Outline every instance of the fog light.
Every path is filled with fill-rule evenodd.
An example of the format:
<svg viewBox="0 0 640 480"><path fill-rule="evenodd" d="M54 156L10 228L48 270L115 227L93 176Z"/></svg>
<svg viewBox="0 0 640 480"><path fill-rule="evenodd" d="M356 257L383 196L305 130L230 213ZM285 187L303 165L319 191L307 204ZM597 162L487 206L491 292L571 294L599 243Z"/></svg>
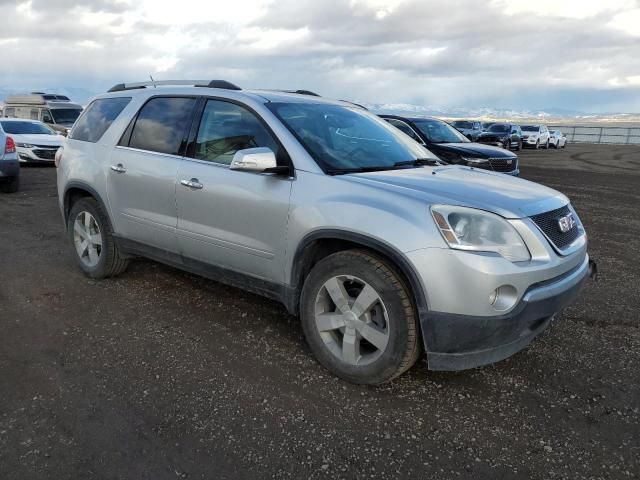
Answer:
<svg viewBox="0 0 640 480"><path fill-rule="evenodd" d="M489 296L490 303L496 311L505 311L513 307L518 299L517 292L516 288L510 285L503 285L494 290Z"/></svg>

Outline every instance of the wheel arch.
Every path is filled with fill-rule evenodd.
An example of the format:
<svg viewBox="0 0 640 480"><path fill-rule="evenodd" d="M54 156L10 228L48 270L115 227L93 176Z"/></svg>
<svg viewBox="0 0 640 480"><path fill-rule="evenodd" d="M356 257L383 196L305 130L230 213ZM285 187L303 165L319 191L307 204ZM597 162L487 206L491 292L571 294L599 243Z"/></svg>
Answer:
<svg viewBox="0 0 640 480"><path fill-rule="evenodd" d="M63 216L65 224L67 223L69 214L73 204L79 199L89 197L95 199L106 214L112 224L110 217L109 216L109 211L101 197L95 189L89 185L83 182L74 181L68 183L65 189L62 208L63 208Z"/></svg>
<svg viewBox="0 0 640 480"><path fill-rule="evenodd" d="M359 233L335 229L323 229L309 234L302 239L295 252L290 272L288 292L286 302L287 309L293 314L298 314L300 296L305 279L315 264L328 255L341 251L358 248L368 250L386 260L396 269L408 286L418 312L418 317L423 317L428 310L426 292L419 277L411 264L404 254L388 243Z"/></svg>

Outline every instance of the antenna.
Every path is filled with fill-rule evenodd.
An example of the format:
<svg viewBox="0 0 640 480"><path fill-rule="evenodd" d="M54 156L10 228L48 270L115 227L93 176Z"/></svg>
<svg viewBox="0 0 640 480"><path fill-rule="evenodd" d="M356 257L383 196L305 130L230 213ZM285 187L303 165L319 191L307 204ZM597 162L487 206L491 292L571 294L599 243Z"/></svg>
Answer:
<svg viewBox="0 0 640 480"><path fill-rule="evenodd" d="M152 76L153 75L149 75L150 78L153 84L153 87L156 88L157 88L156 83L155 85L155 81Z"/></svg>

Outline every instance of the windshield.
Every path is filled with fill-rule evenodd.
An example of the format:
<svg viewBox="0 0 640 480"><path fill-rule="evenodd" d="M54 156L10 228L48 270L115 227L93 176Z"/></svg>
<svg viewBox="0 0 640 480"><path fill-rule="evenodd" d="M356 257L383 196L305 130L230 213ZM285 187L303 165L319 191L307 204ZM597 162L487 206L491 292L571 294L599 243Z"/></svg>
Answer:
<svg viewBox="0 0 640 480"><path fill-rule="evenodd" d="M52 109L50 110L56 124L73 124L83 110L74 108L72 109Z"/></svg>
<svg viewBox="0 0 640 480"><path fill-rule="evenodd" d="M539 127L538 126L528 125L523 125L525 126L521 126L521 130L526 131L533 132L537 132L539 131Z"/></svg>
<svg viewBox="0 0 640 480"><path fill-rule="evenodd" d="M502 133L509 132L510 130L510 125L500 124L494 124L489 127L487 131L490 132L495 132Z"/></svg>
<svg viewBox="0 0 640 480"><path fill-rule="evenodd" d="M445 122L433 119L427 119L423 120L416 120L413 122L427 138L431 143L469 143L470 141L460 132Z"/></svg>
<svg viewBox="0 0 640 480"><path fill-rule="evenodd" d="M383 120L362 109L327 104L283 103L272 102L266 105L296 137L323 170L329 173L334 173L372 169L388 169L397 168L397 163L414 161L423 158L436 159L429 151Z"/></svg>
<svg viewBox="0 0 640 480"><path fill-rule="evenodd" d="M472 122L466 121L455 121L451 123L453 124L452 125L457 128L468 129L473 129L473 125Z"/></svg>
<svg viewBox="0 0 640 480"><path fill-rule="evenodd" d="M15 121L2 121L0 124L5 133L18 135L25 134L34 134L53 135L56 133L45 125L40 123Z"/></svg>

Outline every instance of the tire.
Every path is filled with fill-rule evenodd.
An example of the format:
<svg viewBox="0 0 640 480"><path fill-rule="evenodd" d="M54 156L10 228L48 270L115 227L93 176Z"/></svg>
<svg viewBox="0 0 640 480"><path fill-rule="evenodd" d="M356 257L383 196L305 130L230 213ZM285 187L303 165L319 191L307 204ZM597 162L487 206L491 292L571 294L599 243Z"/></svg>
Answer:
<svg viewBox="0 0 640 480"><path fill-rule="evenodd" d="M516 151L521 151L523 148L523 144L521 138L519 141L518 139L518 144L516 148Z"/></svg>
<svg viewBox="0 0 640 480"><path fill-rule="evenodd" d="M550 143L548 139L546 142L545 149L548 150L549 148Z"/></svg>
<svg viewBox="0 0 640 480"><path fill-rule="evenodd" d="M106 278L118 275L126 270L129 260L121 254L114 240L111 224L107 215L97 201L89 196L80 199L72 205L67 222L67 233L71 243L73 252L78 264L87 277L98 279ZM88 242L81 256L82 242ZM80 230L76 229L76 221L80 222ZM90 250L95 252L92 256ZM83 230L84 234L79 231Z"/></svg>
<svg viewBox="0 0 640 480"><path fill-rule="evenodd" d="M537 150L540 148L539 140L537 140L534 148Z"/></svg>
<svg viewBox="0 0 640 480"><path fill-rule="evenodd" d="M14 176L16 177L12 177L9 181L4 183L0 183L0 192L5 193L16 193L19 189L20 181L20 177L18 176Z"/></svg>
<svg viewBox="0 0 640 480"><path fill-rule="evenodd" d="M339 377L357 384L379 384L392 380L413 366L421 352L421 346L415 308L408 288L393 266L383 259L364 250L347 250L327 256L315 265L305 281L300 301L301 321L306 340L320 364ZM323 314L332 316L322 333L318 322ZM359 308L359 302L363 297L370 300L362 303L372 306ZM345 343L347 336L353 341ZM343 304L342 312L337 304ZM372 339L370 344L365 337Z"/></svg>

